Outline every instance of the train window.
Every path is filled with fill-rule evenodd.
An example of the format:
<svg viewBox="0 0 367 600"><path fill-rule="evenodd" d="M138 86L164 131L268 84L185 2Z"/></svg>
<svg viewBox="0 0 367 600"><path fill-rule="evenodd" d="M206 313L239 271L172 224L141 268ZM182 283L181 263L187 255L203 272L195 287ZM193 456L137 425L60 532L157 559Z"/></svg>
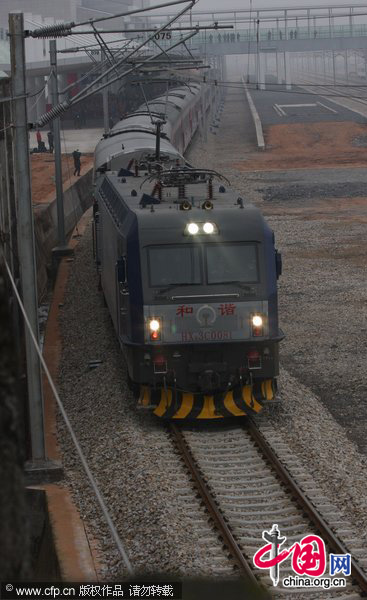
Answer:
<svg viewBox="0 0 367 600"><path fill-rule="evenodd" d="M259 280L258 269L257 250L255 244L223 244L209 245L206 245L206 258L207 280L208 284L216 284L233 282L254 283Z"/></svg>
<svg viewBox="0 0 367 600"><path fill-rule="evenodd" d="M155 287L171 285L188 285L199 284L202 282L201 267L201 251L200 247L186 244L187 245L171 245L148 248L148 261L150 286Z"/></svg>

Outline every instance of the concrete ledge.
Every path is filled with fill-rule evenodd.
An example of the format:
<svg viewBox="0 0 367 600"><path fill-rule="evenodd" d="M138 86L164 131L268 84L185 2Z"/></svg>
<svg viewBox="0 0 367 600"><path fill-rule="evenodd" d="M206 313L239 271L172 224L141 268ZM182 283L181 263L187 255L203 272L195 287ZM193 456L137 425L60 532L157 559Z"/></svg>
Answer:
<svg viewBox="0 0 367 600"><path fill-rule="evenodd" d="M99 550L98 545L91 533L87 531L73 499L71 492L64 483L58 485L48 484L41 487L46 493L48 512L57 561L61 579L65 581L97 581L99 569ZM65 301L67 282L71 265L63 258L59 267L46 329L43 353L52 378L56 382L60 375L60 363L62 347L62 342L60 328L60 312ZM61 452L57 437L57 405L47 379L44 374L45 436L47 458L54 460L61 460ZM82 236L91 219L93 211L89 210L78 223L78 231ZM72 237L68 245L72 250L77 246L79 239Z"/></svg>
<svg viewBox="0 0 367 600"><path fill-rule="evenodd" d="M38 293L40 299L44 295L47 289L48 275L51 267L52 253L52 249L58 244L57 235L57 212L56 197L48 202L34 206L34 217L35 239L37 263L37 273ZM92 189L93 169L91 168L87 173L76 180L68 187L64 191L65 234L69 236L87 209L91 206L93 201L92 194Z"/></svg>
<svg viewBox="0 0 367 600"><path fill-rule="evenodd" d="M92 549L82 521L71 496L70 492L66 488L51 484L45 486L49 515L55 546L56 554L60 571L61 580L66 581L90 581L88 582L98 581L98 577Z"/></svg>
<svg viewBox="0 0 367 600"><path fill-rule="evenodd" d="M265 143L262 126L261 121L253 101L244 79L243 80L246 95L255 127L257 140L257 145L260 150L265 150Z"/></svg>

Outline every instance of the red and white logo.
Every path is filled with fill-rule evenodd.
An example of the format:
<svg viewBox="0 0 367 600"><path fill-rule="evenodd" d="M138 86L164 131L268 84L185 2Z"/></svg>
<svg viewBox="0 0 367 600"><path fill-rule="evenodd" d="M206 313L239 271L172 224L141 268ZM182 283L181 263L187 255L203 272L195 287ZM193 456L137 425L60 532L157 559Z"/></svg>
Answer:
<svg viewBox="0 0 367 600"><path fill-rule="evenodd" d="M268 570L274 586L278 586L280 566L289 556L295 576L285 578L282 583L284 587L344 587L346 583L345 579L337 579L323 578L327 564L327 555L324 541L317 535L312 534L304 536L301 540L288 548L282 547L287 538L281 536L277 524L274 524L271 530L262 532L262 537L266 543L254 554L253 561L256 568ZM350 566L351 558L350 554L340 555L330 554L330 574L334 575L341 571L345 575L350 575Z"/></svg>

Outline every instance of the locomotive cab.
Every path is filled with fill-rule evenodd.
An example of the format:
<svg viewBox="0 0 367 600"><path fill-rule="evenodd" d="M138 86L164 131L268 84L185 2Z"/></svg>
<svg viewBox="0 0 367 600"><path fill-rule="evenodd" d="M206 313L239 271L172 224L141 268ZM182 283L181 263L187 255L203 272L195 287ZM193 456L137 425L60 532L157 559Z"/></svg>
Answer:
<svg viewBox="0 0 367 600"><path fill-rule="evenodd" d="M139 391L141 404L154 407L156 415L174 418L207 418L249 414L260 410L263 403L274 399L278 366L278 344L282 337L278 326L277 295L277 281L281 268L280 257L274 246L274 235L257 208L246 203L227 187L227 182L214 172L177 167L152 175L118 177L117 173L107 173L97 187L97 229L102 235L97 236L97 252L101 270L101 283L127 363L129 379Z"/></svg>

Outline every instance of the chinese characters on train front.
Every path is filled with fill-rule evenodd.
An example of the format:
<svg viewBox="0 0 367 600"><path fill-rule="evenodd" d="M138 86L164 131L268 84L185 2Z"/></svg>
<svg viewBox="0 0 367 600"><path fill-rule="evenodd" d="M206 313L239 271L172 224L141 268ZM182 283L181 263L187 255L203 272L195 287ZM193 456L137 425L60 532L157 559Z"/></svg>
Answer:
<svg viewBox="0 0 367 600"><path fill-rule="evenodd" d="M224 304L220 304L218 308L218 314L221 316L226 316L235 315L236 305L232 303L226 303ZM193 306L187 305L178 306L176 311L176 315L183 318L188 315L193 315Z"/></svg>

